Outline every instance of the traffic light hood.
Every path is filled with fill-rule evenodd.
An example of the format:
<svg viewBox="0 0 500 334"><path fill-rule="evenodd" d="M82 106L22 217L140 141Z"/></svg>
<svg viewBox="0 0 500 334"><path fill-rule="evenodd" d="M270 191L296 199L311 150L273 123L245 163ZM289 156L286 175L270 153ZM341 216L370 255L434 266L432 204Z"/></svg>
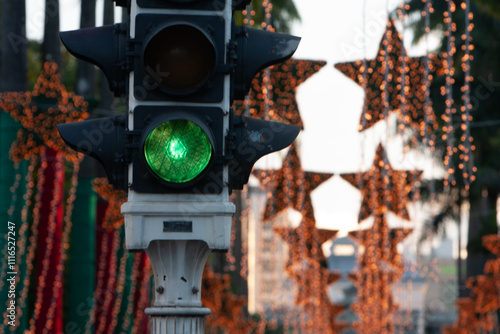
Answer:
<svg viewBox="0 0 500 334"><path fill-rule="evenodd" d="M57 125L60 134L65 143L70 147L75 150L90 156L98 160L104 168L109 182L116 189L123 190L127 190L127 164L125 136L125 130L127 122L125 116L119 114L119 116L62 124Z"/></svg>
<svg viewBox="0 0 500 334"><path fill-rule="evenodd" d="M231 130L228 142L229 146L228 149L231 153L231 158L229 159L229 173L231 181L231 189L241 189L248 181L254 165L260 158L266 155L283 149L292 144L300 132L301 128L299 126L241 116L231 116Z"/></svg>
<svg viewBox="0 0 500 334"><path fill-rule="evenodd" d="M127 92L127 88L126 84L128 81L126 68L124 68L126 55L127 31L126 24L118 24L101 27L81 29L72 31L60 32L61 41L71 54L78 58L91 63L99 67L104 73L108 81L110 90L114 92L115 96L121 96Z"/></svg>
<svg viewBox="0 0 500 334"><path fill-rule="evenodd" d="M237 44L237 63L236 70L234 74L234 100L240 100L244 99L248 92L253 79L258 72L267 67L284 61L290 58L295 52L302 38L294 36L239 26L235 26L235 40Z"/></svg>

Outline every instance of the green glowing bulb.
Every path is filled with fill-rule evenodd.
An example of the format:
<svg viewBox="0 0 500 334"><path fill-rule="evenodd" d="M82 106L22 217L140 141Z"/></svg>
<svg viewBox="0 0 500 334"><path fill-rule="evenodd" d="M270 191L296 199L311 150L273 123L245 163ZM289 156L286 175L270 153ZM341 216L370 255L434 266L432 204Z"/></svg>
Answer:
<svg viewBox="0 0 500 334"><path fill-rule="evenodd" d="M196 123L186 120L173 120L164 123L158 126L148 135L144 144L144 155L148 165L155 174L162 179L168 182L181 184L192 181L205 171L211 160L213 148L211 143L206 133Z"/></svg>

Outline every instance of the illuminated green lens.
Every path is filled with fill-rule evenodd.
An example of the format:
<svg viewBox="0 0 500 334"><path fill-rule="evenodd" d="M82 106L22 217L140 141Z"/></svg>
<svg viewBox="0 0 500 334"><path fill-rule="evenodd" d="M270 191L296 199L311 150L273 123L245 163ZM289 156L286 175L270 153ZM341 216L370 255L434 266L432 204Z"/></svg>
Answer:
<svg viewBox="0 0 500 334"><path fill-rule="evenodd" d="M183 183L191 181L200 175L206 168L211 160L212 152L212 145L207 135L198 125L193 122L185 120L173 120L164 123L155 128L148 136L144 145L144 155L149 166L156 175L167 182L178 183Z"/></svg>

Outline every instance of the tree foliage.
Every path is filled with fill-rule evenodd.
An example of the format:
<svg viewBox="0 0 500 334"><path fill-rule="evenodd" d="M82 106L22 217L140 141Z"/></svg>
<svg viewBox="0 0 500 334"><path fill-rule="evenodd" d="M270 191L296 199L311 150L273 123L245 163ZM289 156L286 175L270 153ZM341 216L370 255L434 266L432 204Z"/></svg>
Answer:
<svg viewBox="0 0 500 334"><path fill-rule="evenodd" d="M271 25L275 28L277 32L284 33L290 33L293 22L300 21L300 15L293 1L294 0L272 0L272 6ZM265 9L260 1L252 1L250 8L256 14L252 16L256 26L260 26L265 20ZM243 25L244 15L240 12L235 12L235 20L238 25Z"/></svg>
<svg viewBox="0 0 500 334"><path fill-rule="evenodd" d="M481 10L497 18L500 18L500 2L497 1L499 0L476 0Z"/></svg>

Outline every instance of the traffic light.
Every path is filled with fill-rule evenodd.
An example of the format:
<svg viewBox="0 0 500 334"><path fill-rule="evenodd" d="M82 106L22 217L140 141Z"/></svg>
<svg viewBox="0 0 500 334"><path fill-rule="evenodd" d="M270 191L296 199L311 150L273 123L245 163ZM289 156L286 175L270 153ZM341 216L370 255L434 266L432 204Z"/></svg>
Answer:
<svg viewBox="0 0 500 334"><path fill-rule="evenodd" d="M240 189L247 183L253 165L260 157L284 148L291 144L300 131L299 127L233 115L230 106L235 99L243 99L248 92L252 79L261 69L288 59L296 51L300 38L288 35L236 26L232 17L234 10L242 10L250 0L128 0L117 0L117 5L127 6L130 23L61 33L63 43L73 55L97 65L104 71L111 90L118 96L129 96L129 115L76 123L59 125L61 136L71 147L96 158L103 164L110 182L116 188L144 194L203 194L218 195L233 189Z"/></svg>

